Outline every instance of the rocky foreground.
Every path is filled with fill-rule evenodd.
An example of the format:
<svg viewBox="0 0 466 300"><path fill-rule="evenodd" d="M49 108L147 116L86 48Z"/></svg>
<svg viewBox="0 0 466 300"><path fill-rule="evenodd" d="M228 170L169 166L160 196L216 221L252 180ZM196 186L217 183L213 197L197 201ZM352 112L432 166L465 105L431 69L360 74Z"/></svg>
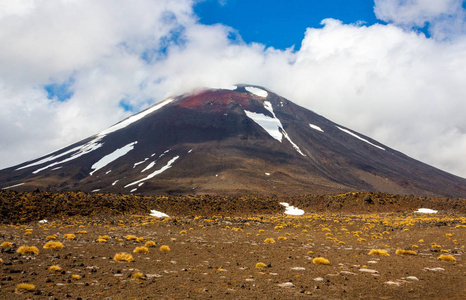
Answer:
<svg viewBox="0 0 466 300"><path fill-rule="evenodd" d="M132 196L76 193L19 193L2 191L0 237L0 299L178 299L182 298L249 299L296 299L466 299L466 270L465 266L466 220L464 200L435 199L361 193L327 196L305 196L288 199L289 203L306 211L302 216L285 216L283 206L278 203L286 199L251 197L226 198L215 196L141 198ZM435 214L414 213L421 206L438 210ZM152 209L166 213L171 217L159 218L148 215Z"/></svg>

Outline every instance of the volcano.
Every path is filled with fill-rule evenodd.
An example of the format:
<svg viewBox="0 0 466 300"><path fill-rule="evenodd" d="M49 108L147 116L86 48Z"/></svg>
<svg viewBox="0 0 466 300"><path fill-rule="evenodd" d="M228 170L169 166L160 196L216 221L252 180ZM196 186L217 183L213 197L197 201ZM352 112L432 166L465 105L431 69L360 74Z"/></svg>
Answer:
<svg viewBox="0 0 466 300"><path fill-rule="evenodd" d="M105 192L148 195L161 194L219 194L238 195L242 194L283 195L340 193L361 191L466 198L466 179L455 176L413 159L370 138L329 120L286 99L264 88L250 85L237 85L230 88L201 90L188 94L167 99L106 129L98 134L42 157L0 171L0 188L23 191L32 190L79 190L87 192Z"/></svg>

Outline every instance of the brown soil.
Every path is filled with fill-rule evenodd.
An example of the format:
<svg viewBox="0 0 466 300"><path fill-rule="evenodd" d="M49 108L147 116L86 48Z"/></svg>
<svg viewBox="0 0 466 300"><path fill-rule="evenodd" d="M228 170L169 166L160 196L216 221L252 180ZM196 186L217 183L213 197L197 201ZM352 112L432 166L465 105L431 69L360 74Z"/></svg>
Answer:
<svg viewBox="0 0 466 300"><path fill-rule="evenodd" d="M348 194L334 207L332 202L312 202L320 196L307 196L288 200L306 211L305 215L297 217L284 215L278 199L262 199L252 205L249 197L237 198L228 204L221 197L185 198L184 209L182 200L160 198L160 207L143 199L139 204L132 201L108 202L105 214L91 201L77 201L95 208L82 209L88 216L73 215L76 209L73 205L63 206L60 215L55 203L60 203L58 194L50 194L48 205L58 216L47 215L48 222L44 224L32 220L18 225L19 220L2 216L4 225L0 225L0 243L11 242L12 246L0 247L0 299L179 299L183 298L248 299L466 299L466 270L465 266L466 218L464 211L464 200L431 200L418 207L445 208L437 214L416 214L402 197L390 199L389 195L375 194ZM146 209L159 209L173 217L162 219L148 216ZM53 235L64 245L63 249L43 249ZM16 252L22 245L37 246L39 254L21 254ZM113 260L116 253L131 253L134 262L117 262ZM154 241L156 246L148 247L149 253L133 253L134 248L143 246L148 241ZM32 195L11 193L19 197L33 209ZM384 249L390 256L368 255L370 249ZM330 265L319 265L312 262L315 257L324 257L330 261ZM17 290L17 284L28 283L35 285L31 291ZM397 249L414 250L417 255L395 255ZM437 259L440 254L451 255L456 261L450 262ZM2 199L2 212L12 211L11 204ZM182 212L170 214L168 200ZM49 266L59 265L63 271L50 271ZM171 251L160 252L161 245L168 245ZM31 215L24 213L16 215L31 220ZM64 235L72 233L77 237L67 240ZM143 273L141 278L130 278L137 272ZM145 212L138 215L124 214L133 211ZM129 235L144 239L135 240L127 239ZM264 263L266 267L256 268L258 262ZM84 193L81 198L95 197ZM264 242L271 237L276 243ZM99 236L109 236L99 242Z"/></svg>

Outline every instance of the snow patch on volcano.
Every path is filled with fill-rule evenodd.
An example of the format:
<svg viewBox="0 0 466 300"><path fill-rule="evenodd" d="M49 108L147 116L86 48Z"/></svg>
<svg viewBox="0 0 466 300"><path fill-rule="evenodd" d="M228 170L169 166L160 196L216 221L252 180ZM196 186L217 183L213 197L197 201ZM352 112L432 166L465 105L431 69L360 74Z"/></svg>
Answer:
<svg viewBox="0 0 466 300"><path fill-rule="evenodd" d="M309 123L309 125L311 128L321 132L324 132L319 126L312 124Z"/></svg>
<svg viewBox="0 0 466 300"><path fill-rule="evenodd" d="M260 97L266 98L268 96L268 92L262 89L254 87L245 87L245 88L247 91Z"/></svg>
<svg viewBox="0 0 466 300"><path fill-rule="evenodd" d="M126 185L124 188L126 188L130 186L135 185L152 178L162 173L173 166L171 165L180 157L178 156L177 156L168 161L167 164L160 169L155 171L144 178Z"/></svg>
<svg viewBox="0 0 466 300"><path fill-rule="evenodd" d="M245 110L244 111L248 117L263 128L270 136L276 139L281 142L282 142L283 135L291 144L297 152L303 156L306 156L300 149L291 139L287 133L283 128L283 126L280 121L276 116L273 110L272 104L268 101L264 101L264 108L268 110L272 115L274 117L267 116L263 114L249 111Z"/></svg>
<svg viewBox="0 0 466 300"><path fill-rule="evenodd" d="M346 133L349 134L354 137L371 145L382 150L386 150L383 147L376 145L361 137L357 135L346 129L342 128L338 126L336 126L337 128Z"/></svg>
<svg viewBox="0 0 466 300"><path fill-rule="evenodd" d="M130 151L134 149L134 145L137 144L137 141L131 143L124 146L124 147L120 148L109 154L103 157L98 161L92 165L91 169L93 169L94 170L90 173L91 177L95 172L111 163L112 162L125 155Z"/></svg>
<svg viewBox="0 0 466 300"><path fill-rule="evenodd" d="M135 115L131 116L124 120L114 125L98 134L98 136L104 136L111 133L126 127L131 124L158 110L164 106L170 103L174 100L173 98L169 98L164 101L155 105L154 105L147 109Z"/></svg>

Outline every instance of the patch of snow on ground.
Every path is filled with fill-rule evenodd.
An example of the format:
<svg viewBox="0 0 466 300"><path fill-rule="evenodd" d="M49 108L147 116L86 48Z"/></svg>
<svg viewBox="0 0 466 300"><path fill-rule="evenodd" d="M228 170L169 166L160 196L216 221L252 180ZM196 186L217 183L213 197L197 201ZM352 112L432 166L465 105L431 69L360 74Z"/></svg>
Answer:
<svg viewBox="0 0 466 300"><path fill-rule="evenodd" d="M267 173L266 171L265 175L270 176L270 173Z"/></svg>
<svg viewBox="0 0 466 300"><path fill-rule="evenodd" d="M113 182L112 185L113 186L120 180L117 180Z"/></svg>
<svg viewBox="0 0 466 300"><path fill-rule="evenodd" d="M319 126L312 124L309 123L309 125L311 128L321 132L324 132Z"/></svg>
<svg viewBox="0 0 466 300"><path fill-rule="evenodd" d="M167 164L160 169L153 172L146 177L142 179L131 183L125 186L125 188L126 188L133 185L139 184L139 183L152 178L157 175L161 174L162 173L168 169L172 167L172 165L179 157L180 156L175 156L177 157L172 158Z"/></svg>
<svg viewBox="0 0 466 300"><path fill-rule="evenodd" d="M132 193L138 190L136 189L138 188L135 188L131 190L130 193Z"/></svg>
<svg viewBox="0 0 466 300"><path fill-rule="evenodd" d="M279 203L285 207L285 214L289 215L293 215L297 216L302 215L305 213L304 210L296 208L297 207L291 206L287 203L283 202Z"/></svg>
<svg viewBox="0 0 466 300"><path fill-rule="evenodd" d="M99 189L95 189L90 192L97 192L101 190Z"/></svg>
<svg viewBox="0 0 466 300"><path fill-rule="evenodd" d="M98 161L92 165L91 169L93 169L93 171L89 174L91 175L100 169L104 167L110 163L125 155L129 152L134 149L134 145L137 144L137 141L131 143L124 146L124 147L120 148L109 154L103 157Z"/></svg>
<svg viewBox="0 0 466 300"><path fill-rule="evenodd" d="M151 210L150 212L150 216L162 218L165 217L170 217L166 214L155 210Z"/></svg>
<svg viewBox="0 0 466 300"><path fill-rule="evenodd" d="M141 171L141 173L145 172L145 171L150 169L155 166L156 162L154 162L156 161L152 162Z"/></svg>
<svg viewBox="0 0 466 300"><path fill-rule="evenodd" d="M351 135L356 138L369 144L373 146L382 150L386 150L383 147L376 145L361 137L360 137L357 135L346 129L342 128L338 126L336 126L337 128L346 133Z"/></svg>
<svg viewBox="0 0 466 300"><path fill-rule="evenodd" d="M18 184L2 188L2 190L8 189L20 186L24 184L25 183L22 183Z"/></svg>
<svg viewBox="0 0 466 300"><path fill-rule="evenodd" d="M19 170L24 169L29 167L38 165L42 164L46 162L52 161L56 159L71 153L78 151L81 147L82 146L78 146L62 153L54 156L53 155L51 156L46 157L38 161L24 166L16 169L17 170Z"/></svg>
<svg viewBox="0 0 466 300"><path fill-rule="evenodd" d="M157 104L152 106L145 110L135 115L131 116L124 120L99 133L99 136L104 136L108 134L124 128L133 123L158 110L164 106L172 102L174 98L169 98Z"/></svg>
<svg viewBox="0 0 466 300"><path fill-rule="evenodd" d="M46 219L41 220L39 222L40 224L44 224L48 222Z"/></svg>
<svg viewBox="0 0 466 300"><path fill-rule="evenodd" d="M51 169L52 171L57 170L62 168L64 166L59 166L61 167L58 167Z"/></svg>
<svg viewBox="0 0 466 300"><path fill-rule="evenodd" d="M246 90L251 93L264 98L268 96L268 92L262 89L254 87L245 87Z"/></svg>
<svg viewBox="0 0 466 300"><path fill-rule="evenodd" d="M435 210L426 208L420 208L416 211L414 212L417 213L436 213L439 211Z"/></svg>
<svg viewBox="0 0 466 300"><path fill-rule="evenodd" d="M107 176L107 174L111 173L112 170L110 170L105 173Z"/></svg>
<svg viewBox="0 0 466 300"><path fill-rule="evenodd" d="M194 150L192 149L191 149L187 152L190 153Z"/></svg>

